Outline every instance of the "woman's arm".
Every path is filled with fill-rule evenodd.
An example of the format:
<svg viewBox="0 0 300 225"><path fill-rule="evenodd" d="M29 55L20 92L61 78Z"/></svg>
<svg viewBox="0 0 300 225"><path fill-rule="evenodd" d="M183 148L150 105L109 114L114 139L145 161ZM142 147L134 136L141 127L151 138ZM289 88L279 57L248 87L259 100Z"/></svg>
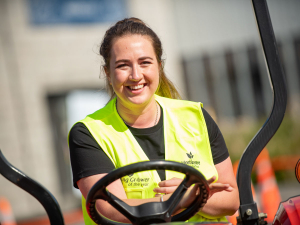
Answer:
<svg viewBox="0 0 300 225"><path fill-rule="evenodd" d="M212 193L211 197L210 197L205 205L199 213L208 218L214 218L228 215L232 215L238 210L239 204L239 195L235 177L234 175L230 158L229 157L221 163L215 165L219 177L217 182L210 185L212 188L217 186L220 184L229 184L232 190L228 191L224 190L224 191Z"/></svg>

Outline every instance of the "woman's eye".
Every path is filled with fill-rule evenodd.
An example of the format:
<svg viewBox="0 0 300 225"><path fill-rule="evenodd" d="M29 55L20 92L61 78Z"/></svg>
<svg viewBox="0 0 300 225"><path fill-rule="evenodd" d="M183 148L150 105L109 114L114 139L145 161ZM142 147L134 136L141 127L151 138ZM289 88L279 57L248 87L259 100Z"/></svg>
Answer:
<svg viewBox="0 0 300 225"><path fill-rule="evenodd" d="M116 68L121 68L126 66L126 64L120 64L119 66L118 64Z"/></svg>
<svg viewBox="0 0 300 225"><path fill-rule="evenodd" d="M147 61L143 61L142 64L147 65L147 64L151 64L151 62Z"/></svg>

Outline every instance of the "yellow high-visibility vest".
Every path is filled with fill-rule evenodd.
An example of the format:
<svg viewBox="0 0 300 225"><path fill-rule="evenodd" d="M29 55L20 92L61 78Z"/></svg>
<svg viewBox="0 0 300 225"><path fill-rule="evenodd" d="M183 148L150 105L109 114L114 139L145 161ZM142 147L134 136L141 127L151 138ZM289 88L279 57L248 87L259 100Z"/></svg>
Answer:
<svg viewBox="0 0 300 225"><path fill-rule="evenodd" d="M204 117L201 108L203 104L189 101L169 99L155 95L155 99L163 109L164 124L165 155L165 159L180 162L192 166L197 169L208 179L214 176L218 179L218 174L213 162L208 134ZM116 110L116 98L108 103L105 107L89 115L84 119L78 122L84 123L94 138L113 163L116 168L122 167L132 163L149 160L148 158ZM159 185L157 184L161 181L157 171L146 171L124 176L121 180L128 199L138 199L151 198L155 196L153 189ZM203 217L201 211L188 221L226 221L225 217L215 219ZM82 197L82 203L85 225L95 225L86 212L85 199ZM170 179L174 177L183 178L184 174L172 171L166 171L166 179Z"/></svg>

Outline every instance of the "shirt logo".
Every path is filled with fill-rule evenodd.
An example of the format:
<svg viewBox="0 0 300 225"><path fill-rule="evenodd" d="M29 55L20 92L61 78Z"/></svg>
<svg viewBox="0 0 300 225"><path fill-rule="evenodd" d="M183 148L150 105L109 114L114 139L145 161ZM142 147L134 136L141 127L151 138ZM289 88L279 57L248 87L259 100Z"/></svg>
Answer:
<svg viewBox="0 0 300 225"><path fill-rule="evenodd" d="M188 158L188 160L182 161L180 162L182 163L193 167L197 169L198 169L200 165L200 161L194 160L193 161L194 156L190 150L190 153L186 153L186 154Z"/></svg>
<svg viewBox="0 0 300 225"><path fill-rule="evenodd" d="M135 174L130 174L130 175L123 177L121 180L123 184L123 186L127 188L128 187L145 187L149 186L150 182L150 178L145 177L133 176Z"/></svg>
<svg viewBox="0 0 300 225"><path fill-rule="evenodd" d="M190 153L186 153L189 158L192 159L194 156L191 152Z"/></svg>

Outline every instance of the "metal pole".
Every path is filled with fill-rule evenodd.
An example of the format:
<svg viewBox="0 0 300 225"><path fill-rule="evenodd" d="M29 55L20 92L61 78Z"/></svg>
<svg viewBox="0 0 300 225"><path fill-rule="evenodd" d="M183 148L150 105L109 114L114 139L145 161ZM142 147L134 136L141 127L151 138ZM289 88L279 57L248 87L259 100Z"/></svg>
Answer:
<svg viewBox="0 0 300 225"><path fill-rule="evenodd" d="M252 3L259 31L264 54L271 83L273 90L273 107L270 115L262 127L249 144L243 154L240 161L237 174L237 183L239 188L240 200L240 206L239 211L242 224L258 224L259 217L256 204L253 200L251 188L251 174L252 168L257 157L276 132L282 121L285 113L287 101L287 97L286 82L284 76L282 67L280 63L276 46L276 41L267 5L266 0L252 0Z"/></svg>
<svg viewBox="0 0 300 225"><path fill-rule="evenodd" d="M42 205L46 211L48 215L51 225L64 225L64 221L62 213L59 204L55 198L48 190L38 183L10 164L6 159L0 149L0 174L10 181L30 194L38 200Z"/></svg>

